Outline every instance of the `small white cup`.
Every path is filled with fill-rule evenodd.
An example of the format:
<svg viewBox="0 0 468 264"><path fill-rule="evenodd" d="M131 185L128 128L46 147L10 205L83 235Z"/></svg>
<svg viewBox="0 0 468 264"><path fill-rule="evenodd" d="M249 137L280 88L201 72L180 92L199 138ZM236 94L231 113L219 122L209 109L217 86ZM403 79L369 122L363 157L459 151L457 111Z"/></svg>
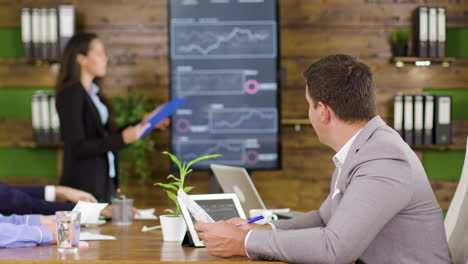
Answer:
<svg viewBox="0 0 468 264"><path fill-rule="evenodd" d="M278 219L277 215L274 214L271 210L265 209L251 209L249 212L250 219L251 218L256 217L261 215L265 218L254 223L261 224L265 224Z"/></svg>

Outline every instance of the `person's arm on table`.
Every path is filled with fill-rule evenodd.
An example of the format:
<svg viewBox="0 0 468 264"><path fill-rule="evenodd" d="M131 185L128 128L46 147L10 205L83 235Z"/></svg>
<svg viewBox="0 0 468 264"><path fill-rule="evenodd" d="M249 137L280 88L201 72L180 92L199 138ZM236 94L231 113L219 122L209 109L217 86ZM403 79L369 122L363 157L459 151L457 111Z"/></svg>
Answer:
<svg viewBox="0 0 468 264"><path fill-rule="evenodd" d="M245 224L248 220L239 218L234 218L226 221L220 221L213 223L196 223L194 227L206 247L211 255L223 257L236 256L247 256L244 246L249 233L254 229L269 230L275 227L268 224L264 225L254 224ZM237 226L237 225L242 224L244 225Z"/></svg>
<svg viewBox="0 0 468 264"><path fill-rule="evenodd" d="M0 247L12 248L17 247L26 247L40 245L48 245L56 241L55 221L53 220L53 216L46 217L37 215L30 215L20 216L16 215L4 217L0 215Z"/></svg>
<svg viewBox="0 0 468 264"><path fill-rule="evenodd" d="M39 186L18 186L12 187L26 193L34 198L45 200L49 202L66 202L77 203L78 201L93 202L98 202L93 195L84 191L64 186L56 185L47 185L43 187Z"/></svg>
<svg viewBox="0 0 468 264"><path fill-rule="evenodd" d="M87 192L68 187L64 186L55 186L55 192L56 200L62 202L67 202L78 203L78 201L93 202L97 202L96 198L91 194Z"/></svg>
<svg viewBox="0 0 468 264"><path fill-rule="evenodd" d="M0 201L2 201L0 204L0 213L3 214L47 214L45 215L54 214L58 210L71 210L75 205L70 203L50 202L40 199L36 199L32 197L26 193L21 191L15 187L2 183L0 183Z"/></svg>
<svg viewBox="0 0 468 264"><path fill-rule="evenodd" d="M33 198L49 201L49 200L46 199L47 195L46 194L46 190L51 187L50 186L54 187L51 185L47 186L10 186L10 187L27 194ZM50 201L54 201L55 200L50 200Z"/></svg>

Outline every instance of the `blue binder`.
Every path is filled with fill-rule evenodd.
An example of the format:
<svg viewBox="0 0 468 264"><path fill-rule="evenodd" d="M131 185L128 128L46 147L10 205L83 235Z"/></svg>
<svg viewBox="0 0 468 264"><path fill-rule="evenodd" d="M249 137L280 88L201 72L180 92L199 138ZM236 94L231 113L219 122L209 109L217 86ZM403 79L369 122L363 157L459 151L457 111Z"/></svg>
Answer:
<svg viewBox="0 0 468 264"><path fill-rule="evenodd" d="M153 130L159 123L172 114L180 107L187 102L188 98L176 98L163 105L160 110L156 112L153 116L151 116L147 123L151 123L150 124L149 128L144 131L140 137L140 139Z"/></svg>

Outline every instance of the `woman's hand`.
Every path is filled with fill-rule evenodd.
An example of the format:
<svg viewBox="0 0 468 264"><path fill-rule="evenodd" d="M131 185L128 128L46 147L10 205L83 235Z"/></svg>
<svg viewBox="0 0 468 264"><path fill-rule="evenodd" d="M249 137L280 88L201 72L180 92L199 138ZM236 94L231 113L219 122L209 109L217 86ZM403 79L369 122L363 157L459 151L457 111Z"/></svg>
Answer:
<svg viewBox="0 0 468 264"><path fill-rule="evenodd" d="M124 129L122 133L123 140L125 144L129 144L139 139L143 132L150 127L150 124L148 123L142 122L134 126L130 126Z"/></svg>
<svg viewBox="0 0 468 264"><path fill-rule="evenodd" d="M169 127L170 123L170 119L169 118L165 118L167 119L162 120L156 127L159 129L164 131L165 130Z"/></svg>
<svg viewBox="0 0 468 264"><path fill-rule="evenodd" d="M145 115L141 123L145 123L146 122L159 111L161 110L161 108L165 105L160 105L160 106L156 108L156 109L149 113ZM156 128L163 130L166 130L168 127L170 123L170 119L168 118L167 118L163 120L158 124L157 124Z"/></svg>

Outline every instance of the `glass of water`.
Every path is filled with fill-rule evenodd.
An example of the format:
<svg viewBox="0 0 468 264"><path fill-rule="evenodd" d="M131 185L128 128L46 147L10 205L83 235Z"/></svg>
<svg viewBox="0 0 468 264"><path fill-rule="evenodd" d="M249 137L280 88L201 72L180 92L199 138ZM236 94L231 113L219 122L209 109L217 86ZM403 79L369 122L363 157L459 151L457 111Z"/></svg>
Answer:
<svg viewBox="0 0 468 264"><path fill-rule="evenodd" d="M116 198L112 200L112 224L115 225L130 225L132 224L133 214L132 210L133 208L133 199L129 199L122 195L122 199L118 199Z"/></svg>
<svg viewBox="0 0 468 264"><path fill-rule="evenodd" d="M58 251L61 253L75 253L78 251L80 230L80 223L81 213L78 211L58 211L55 213L56 217L57 237L57 241Z"/></svg>

